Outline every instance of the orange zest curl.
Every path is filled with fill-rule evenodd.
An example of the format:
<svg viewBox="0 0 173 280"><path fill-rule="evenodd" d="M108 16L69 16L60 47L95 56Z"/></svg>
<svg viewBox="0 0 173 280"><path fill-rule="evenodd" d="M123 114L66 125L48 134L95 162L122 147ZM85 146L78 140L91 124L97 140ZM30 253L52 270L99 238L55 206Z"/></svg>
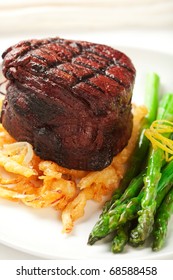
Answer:
<svg viewBox="0 0 173 280"><path fill-rule="evenodd" d="M158 148L162 149L165 153L165 157L166 161L171 161L173 158L173 140L169 138L168 139L168 134L173 133L173 122L172 122L165 120L156 120L151 124L150 128L145 131L145 136L149 139L152 144L153 148Z"/></svg>

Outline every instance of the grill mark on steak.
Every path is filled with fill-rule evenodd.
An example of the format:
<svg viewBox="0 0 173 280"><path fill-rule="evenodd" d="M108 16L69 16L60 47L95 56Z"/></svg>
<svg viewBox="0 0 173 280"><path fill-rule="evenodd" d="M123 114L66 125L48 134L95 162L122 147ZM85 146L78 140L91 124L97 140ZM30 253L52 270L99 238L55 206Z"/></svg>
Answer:
<svg viewBox="0 0 173 280"><path fill-rule="evenodd" d="M103 74L109 78L111 80L115 81L120 84L120 85L126 87L124 88L129 87L118 79L119 78L113 77L109 74L107 74L105 68L102 68L98 69L93 67L81 62L76 62L73 64L75 64L85 67L94 71L95 71L95 74L90 76L89 78L91 78L97 76L99 74ZM83 82L83 79L81 79L81 80L77 82L75 86L79 83L82 82ZM86 82L85 78L84 80ZM114 63L113 65L115 65ZM96 85L95 86L96 88ZM97 87L98 89L98 86Z"/></svg>
<svg viewBox="0 0 173 280"><path fill-rule="evenodd" d="M89 79L93 77L93 74L89 74L85 76L83 76L80 78L74 73L70 71L63 69L61 69L62 71L73 76L73 77L77 79L77 82L71 87L75 87L76 85L81 83L82 82L86 82L88 84L93 85L91 86L101 91L102 92L103 92L102 89L88 80Z"/></svg>
<svg viewBox="0 0 173 280"><path fill-rule="evenodd" d="M131 99L135 76L135 71L130 59L120 52L110 47L93 43L67 40L59 38L42 40L33 40L22 42L8 49L4 54L3 72L9 80L6 97L4 103L2 113L2 121L3 125L12 136L18 141L27 141L32 144L36 153L43 159L52 160L65 167L70 168L86 170L101 170L110 164L113 157L122 150L127 143L131 133L132 126Z"/></svg>
<svg viewBox="0 0 173 280"><path fill-rule="evenodd" d="M89 80L82 80L82 82L84 82L89 85L96 89L102 93L105 93L105 91L103 91L103 89ZM76 83L75 87L77 85ZM91 78L92 78L92 77L91 76Z"/></svg>
<svg viewBox="0 0 173 280"><path fill-rule="evenodd" d="M75 58L75 61L73 63L87 68L92 70L96 72L96 73L97 74L93 75L94 77L95 75L104 73L106 76L113 80L117 82L121 85L125 87L129 87L119 79L116 77L111 75L111 74L105 72L107 71L109 67L114 66L117 64L118 65L123 68L124 68L132 73L134 72L127 66L128 65L122 64L117 61L117 63L115 64L113 60L109 61L107 60L109 59L104 56L99 55L93 52L91 53L95 55L98 57L98 58L92 56L90 57L92 61L94 61L98 63L100 63L99 58L103 58L107 61L107 64L105 66L98 68L91 66L85 63L77 62L76 59L79 56L84 58L88 58L89 57L79 55L73 58L73 61ZM84 81L87 80L84 77L84 80L82 78L77 82ZM92 75L89 75L88 78L91 78L92 76ZM71 73L70 71L69 74L73 75L72 71ZM64 71L67 72L68 74L68 72L69 71ZM65 70L63 69L62 69L63 71Z"/></svg>
<svg viewBox="0 0 173 280"><path fill-rule="evenodd" d="M14 60L18 60L18 59L22 60L22 59L26 54L31 52L31 51L40 49L40 47L44 47L50 45L48 44L57 43L64 47L64 41L66 40L59 38L49 38L51 39L41 40L33 40L23 41L18 44L15 45L15 49L16 53L15 53L11 56L8 58L6 57L6 63L9 67L11 64L12 63L15 67L14 63ZM3 60L4 59L8 54L9 52L13 51L13 47L9 47L2 55ZM79 52L81 52L81 48L79 45ZM69 44L70 49L72 50L72 46ZM26 47L23 50L23 45ZM11 78L10 76L6 78ZM4 68L3 66L3 70L4 72ZM74 55L74 52L73 53Z"/></svg>
<svg viewBox="0 0 173 280"><path fill-rule="evenodd" d="M71 60L72 63L80 65L86 67L91 70L94 71L93 76L97 75L102 73L100 72L104 72L105 75L111 79L117 82L121 85L125 87L127 87L127 85L125 84L116 77L111 74L107 73L107 68L114 64L115 67L115 61L113 59L108 61L108 57L104 55L96 53L91 49L84 49L81 44L78 43L77 45L79 49L79 53L77 53L71 52ZM56 68L57 66L61 66L62 62L62 60L58 59L58 57L52 62L48 60L46 60L43 56L36 54L32 54L31 51L36 50L34 51L38 50L44 53L49 54L43 47L51 45L52 42L56 44L57 41L61 43L60 46L64 48L64 41L62 40L55 40L57 39L48 41L46 43L42 44L35 44L33 48L32 45L29 51L31 56L36 58L42 61L46 62L46 66L41 65L36 63L32 67L32 68L35 72L44 73L48 69L52 68ZM100 63L99 58L100 57L102 61L101 62L102 65L105 64L103 67L99 67L99 68L91 66L85 63L81 63L76 61L77 57L89 59L88 58L88 57L83 55L82 57L81 55L82 50L85 54L87 50L88 51L92 54L88 56L92 62ZM124 64L118 63L118 61L116 61L117 65L121 67L126 68L129 72L129 67L128 67ZM79 79L77 79L77 83L80 83L80 81L86 81L87 79L86 77L82 77ZM63 69L61 70L72 76L72 72L64 71ZM70 61L69 57L65 57L65 61ZM11 78L10 73L8 73L8 78ZM89 74L89 78L93 77ZM56 54L55 49L53 52ZM121 59L122 55L118 58ZM22 56L20 56L21 60ZM98 85L97 88L99 88ZM100 91L102 91L101 88Z"/></svg>
<svg viewBox="0 0 173 280"><path fill-rule="evenodd" d="M15 82L16 86L22 91L29 95L29 90L32 90L32 86L33 82L31 79L32 76L34 80L34 82L36 82L38 81L35 81L34 76L32 73L26 71L25 75L28 76L30 81L30 84L23 86L22 81L20 83L16 81ZM87 110L89 110L88 114L91 116L94 116L92 115L96 113L92 111L91 104L90 104L87 99L80 95L76 96L72 91L71 93L71 97L72 97L77 101L74 103L78 103L79 101L85 106L83 107L87 107ZM39 90L39 94L43 94L44 90L43 90L45 86L49 87L50 89L50 82L47 86L47 81L44 80L44 76L43 78L40 82L39 80L39 87L37 87L37 90ZM59 96L51 96L49 97L55 99L59 100L60 104L65 107L67 107L73 111L73 106L70 106L70 103L65 103L65 101ZM54 89L55 88L56 88L57 83L55 83L53 79L49 78ZM33 92L35 95L35 91L33 88ZM22 78L24 75L23 73L21 76ZM45 108L41 107L42 110ZM38 102L40 101L35 101ZM31 74L31 78L30 76ZM35 84L34 86L36 86ZM40 86L41 84L41 88ZM65 94L64 95L65 97Z"/></svg>
<svg viewBox="0 0 173 280"><path fill-rule="evenodd" d="M53 68L56 68L56 65L59 64L58 67L59 68L66 73L72 76L77 80L71 83L72 89L82 82L84 82L96 89L103 94L104 92L104 90L100 87L89 80L89 79L94 77L98 75L99 74L104 74L109 77L109 79L113 80L126 87L126 85L120 81L120 80L115 77L113 77L109 74L106 73L107 66L106 64L106 69L103 67L99 68L101 69L95 68L94 68L86 64L78 63L79 65L89 69L96 72L95 73L95 74L92 73L83 77L83 76L79 78L71 72L69 71L64 71L64 69L60 68L65 64L63 64L59 62L55 62L54 66L53 64L52 66L51 63L46 67L40 65L39 63L34 66L34 69L37 73L38 69L41 74L42 72L44 77L44 71L46 71L49 66L49 70ZM84 99L80 97L81 102L90 107L89 103ZM45 60L45 58L37 54L37 55L34 56L39 59L40 59L41 57L42 61L50 62ZM75 53L77 54L71 59L73 60L79 57L80 55L79 53ZM115 64L112 64L112 60L109 60L111 61L107 63L109 68L111 65L115 66ZM50 77L49 76L49 80L55 82L53 83L58 83L58 81L56 81ZM95 57L90 61L94 61L98 62L99 60ZM105 57L103 58L107 61L108 59ZM75 62L75 66L77 64L76 60ZM82 51L82 48L79 50ZM38 64L38 68L37 66Z"/></svg>
<svg viewBox="0 0 173 280"><path fill-rule="evenodd" d="M43 47L51 45L53 43L59 43L59 45L65 49L64 42L66 40L59 38L50 38L52 39L42 40L38 40L24 41L17 45L15 46L19 47L18 46L20 47L22 43L26 45L28 48L24 49L21 53L19 51L17 56L15 56L15 58L16 60L19 56L21 60L23 56L28 52L30 52L34 50L38 50L42 48ZM73 59L75 56L80 56L80 55L82 52L83 51L91 53L99 57L108 61L110 61L110 58L102 54L94 52L92 48L85 48L85 50L81 44L77 42L75 43L78 47L79 49L79 53L76 55L77 54L73 52L73 48L71 47L74 43L69 40L70 41L66 41L69 42L68 46L72 52ZM121 57L117 59L119 60L114 61L116 60L111 59L112 63L117 64L122 67L126 68L128 71L135 72L130 68L128 66L128 65L120 63L119 61L121 58ZM8 49L3 53L2 58L4 58L11 48ZM56 67L56 65L52 66L55 67ZM96 45L95 43L94 46ZM33 43L34 42L36 43ZM123 54L122 55L123 57Z"/></svg>
<svg viewBox="0 0 173 280"><path fill-rule="evenodd" d="M134 74L135 74L135 73L134 69L133 69L129 67L128 66L128 65L120 63L119 61L121 58L121 57L115 61L114 59L110 59L104 55L99 53L94 52L92 49L87 49L87 51L92 53L100 57L100 58L104 58L105 59L109 62L111 63L109 64L115 65L119 65L121 67L126 69L130 72ZM122 55L123 57L123 54Z"/></svg>

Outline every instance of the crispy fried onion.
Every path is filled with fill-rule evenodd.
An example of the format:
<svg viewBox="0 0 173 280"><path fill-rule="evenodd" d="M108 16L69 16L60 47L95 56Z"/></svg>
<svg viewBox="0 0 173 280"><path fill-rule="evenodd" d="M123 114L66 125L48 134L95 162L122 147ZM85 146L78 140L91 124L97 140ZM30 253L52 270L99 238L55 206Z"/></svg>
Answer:
<svg viewBox="0 0 173 280"><path fill-rule="evenodd" d="M107 199L112 193L115 188L117 188L126 168L126 164L130 155L134 148L137 139L141 121L146 114L147 113L145 107L133 107L134 120L133 118L133 130L131 138L127 146L119 155L115 157L111 165L101 171L94 172L90 172L66 169L51 161L45 161L36 156L31 145L26 142L17 142L8 134L4 128L0 124L0 197L14 201L21 202L28 206L36 208L51 207L60 212L63 225L63 232L68 233L72 231L75 221L84 215L85 206L88 200L93 200L97 202L103 201L103 198Z"/></svg>

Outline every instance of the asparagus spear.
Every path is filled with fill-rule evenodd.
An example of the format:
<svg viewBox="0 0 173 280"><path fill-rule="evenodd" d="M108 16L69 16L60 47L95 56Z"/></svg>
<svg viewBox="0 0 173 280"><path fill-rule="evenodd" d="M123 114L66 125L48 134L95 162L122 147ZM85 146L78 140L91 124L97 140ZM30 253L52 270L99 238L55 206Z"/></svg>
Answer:
<svg viewBox="0 0 173 280"><path fill-rule="evenodd" d="M114 212L120 212L119 216L118 213L115 215L118 217L120 216L122 211L126 208L126 202L138 194L143 185L143 177L145 173L143 172L141 172L137 177L133 179L124 193L120 198L120 199L115 201L109 208L109 211L108 209L100 215L99 219L95 225L90 235L88 243L91 244L95 243L98 240L102 238L108 234L109 232L109 227L107 224L107 222L112 215L113 217L115 213ZM98 235L97 237L97 232L96 234L96 238L94 238L95 234L97 231L99 232L99 230L101 235Z"/></svg>
<svg viewBox="0 0 173 280"><path fill-rule="evenodd" d="M156 211L161 204L163 200L164 196L163 195L165 191L165 195L171 187L173 183L173 160L168 163L162 168L162 175L157 188L157 192L156 207Z"/></svg>
<svg viewBox="0 0 173 280"><path fill-rule="evenodd" d="M132 198L128 203L123 203L119 205L112 210L109 211L102 216L102 219L99 219L99 220L95 225L90 235L88 240L88 244L92 245L97 241L103 238L116 229L121 225L126 223L128 221L134 219L137 215L137 211L140 210L140 203L143 193L141 193L136 197Z"/></svg>
<svg viewBox="0 0 173 280"><path fill-rule="evenodd" d="M153 234L154 236L153 249L154 251L159 250L163 245L166 237L168 221L173 211L173 189L172 187L173 183L172 181L173 177L172 173L173 167L173 161L163 168L162 173L163 171L162 176L158 186L157 190L156 209L160 208L156 218ZM122 252L129 239L129 231L131 226L131 222L128 221L127 223L122 225L117 228L116 234L112 242L111 249L112 253L117 253ZM168 193L165 198L164 197L166 192L167 193ZM164 199L163 203L162 201ZM140 243L143 244L143 242Z"/></svg>
<svg viewBox="0 0 173 280"><path fill-rule="evenodd" d="M172 188L173 182L173 171L172 173L173 167L173 159L172 161L165 165L162 169L162 174L161 178L157 187L156 207L156 212L157 210L161 204L164 198L170 190ZM133 242L133 239L129 238L130 244L136 247L136 246L140 245L144 243L144 241L142 241L138 244Z"/></svg>
<svg viewBox="0 0 173 280"><path fill-rule="evenodd" d="M164 245L167 233L167 231L168 223L172 213L173 213L173 187L172 187L168 194L167 194L157 212L153 230L153 235L154 239L152 247L153 251L157 251L161 249L163 246Z"/></svg>
<svg viewBox="0 0 173 280"><path fill-rule="evenodd" d="M144 184L145 188L144 195L141 201L141 209L138 213L139 217L138 219L138 223L137 227L133 230L131 232L130 242L135 246L144 242L151 232L153 228L155 209L156 211L156 201L157 187L159 180L161 176L161 172L160 171L163 163L164 157L164 151L159 148L155 148L151 147L150 150L148 162L147 167L147 173L144 179ZM160 103L158 112L157 119L162 120L166 120L173 121L173 94L166 94L162 99Z"/></svg>
<svg viewBox="0 0 173 280"><path fill-rule="evenodd" d="M112 242L111 247L111 251L114 253L118 253L122 252L124 248L128 241L129 237L129 231L131 224L129 221L126 225L123 225L118 228L116 232L116 234Z"/></svg>
<svg viewBox="0 0 173 280"><path fill-rule="evenodd" d="M132 220L137 217L137 213L141 208L141 200L144 195L144 193L145 189L143 187L137 197L135 197L131 198L128 202L120 204L112 210L109 211L103 215L101 219L96 223L90 235L88 240L88 244L92 245L93 244L97 241L103 238L115 230L121 225L123 225L128 221ZM172 185L171 185L173 181L173 160L167 164L164 168L162 174L162 176L157 187L156 208L158 208L163 199L170 189ZM144 242L142 240L140 244ZM143 181L143 176L142 179Z"/></svg>
<svg viewBox="0 0 173 280"><path fill-rule="evenodd" d="M139 175L132 179L130 183L124 192L119 199L115 200L115 202L110 206L109 210L111 210L115 208L117 206L123 203L128 201L130 199L136 196L137 196L141 189L143 185L143 179L145 174L145 170L143 171L141 171L141 173Z"/></svg>
<svg viewBox="0 0 173 280"><path fill-rule="evenodd" d="M107 212L109 208L111 208L115 206L116 205L113 205L116 200L119 199L122 194L129 184L132 179L140 172L141 166L146 156L146 154L148 150L149 144L149 140L145 137L144 133L146 129L150 127L151 123L155 120L157 112L158 107L159 91L159 86L160 80L158 75L154 73L149 73L146 78L145 100L145 104L148 110L148 114L147 115L144 119L142 124L141 127L140 133L136 144L135 149L130 159L129 160L128 168L125 175L124 176L119 187L114 193L111 199L107 202L103 208L102 213L101 215Z"/></svg>
<svg viewBox="0 0 173 280"><path fill-rule="evenodd" d="M146 79L145 99L145 106L146 106L148 110L147 119L150 124L156 119L156 116L159 103L159 88L160 80L159 76L155 73L151 72L152 73L148 73Z"/></svg>

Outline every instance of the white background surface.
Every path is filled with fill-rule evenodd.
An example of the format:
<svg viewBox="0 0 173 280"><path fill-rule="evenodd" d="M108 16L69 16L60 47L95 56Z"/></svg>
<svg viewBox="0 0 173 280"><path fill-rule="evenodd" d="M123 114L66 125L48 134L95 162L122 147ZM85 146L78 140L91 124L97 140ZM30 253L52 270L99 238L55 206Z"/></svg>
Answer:
<svg viewBox="0 0 173 280"><path fill-rule="evenodd" d="M11 44L16 43L18 40L32 37L55 36L62 36L67 38L88 40L106 44L108 41L120 46L126 46L149 49L173 54L173 1L158 1L154 0L142 1L129 0L119 1L86 1L69 1L11 1L0 1L0 16L1 20L0 29L0 50L2 51ZM31 260L36 259L36 257L10 248L0 244L0 259L26 259Z"/></svg>

